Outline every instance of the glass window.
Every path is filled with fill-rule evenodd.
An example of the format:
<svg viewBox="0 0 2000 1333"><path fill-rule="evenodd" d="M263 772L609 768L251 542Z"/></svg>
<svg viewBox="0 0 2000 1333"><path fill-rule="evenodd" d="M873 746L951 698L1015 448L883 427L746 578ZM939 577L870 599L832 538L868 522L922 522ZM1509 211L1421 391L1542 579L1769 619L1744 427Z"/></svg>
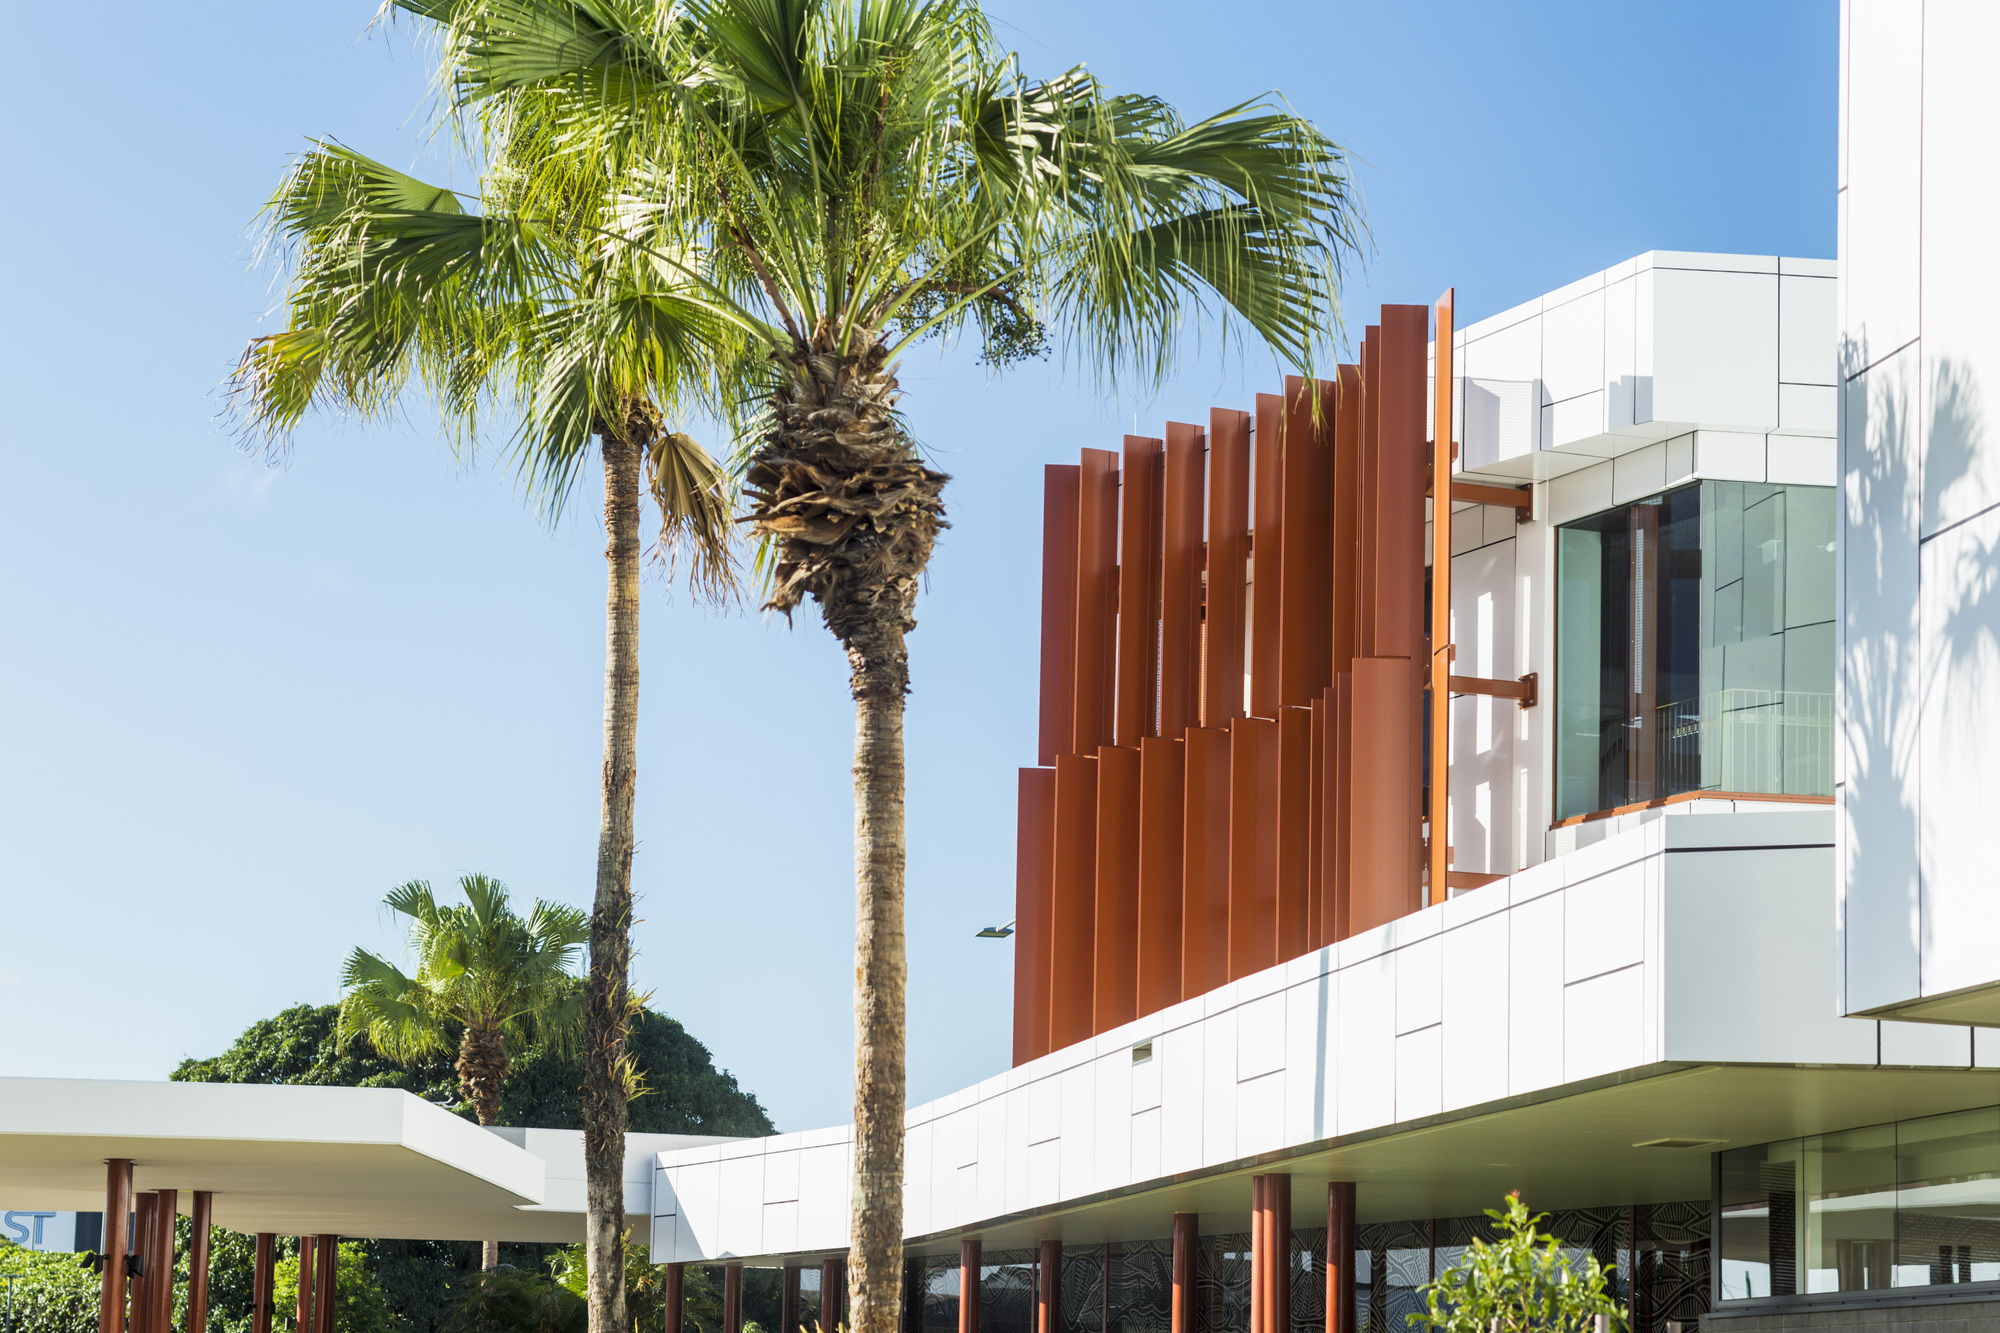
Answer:
<svg viewBox="0 0 2000 1333"><path fill-rule="evenodd" d="M1830 796L1832 787L1833 493L1831 488L1705 481L1603 513L1557 530L1557 818L1566 818L1696 790Z"/></svg>
<svg viewBox="0 0 2000 1333"><path fill-rule="evenodd" d="M1807 1138L1803 1143L1800 1197L1806 1205L1807 1293L1862 1291L1889 1287L1895 1232L1895 1126L1884 1125Z"/></svg>
<svg viewBox="0 0 2000 1333"><path fill-rule="evenodd" d="M1987 1108L1905 1122L1897 1127L1897 1244L1895 1286L1931 1285L2000 1280L2000 1108Z"/></svg>

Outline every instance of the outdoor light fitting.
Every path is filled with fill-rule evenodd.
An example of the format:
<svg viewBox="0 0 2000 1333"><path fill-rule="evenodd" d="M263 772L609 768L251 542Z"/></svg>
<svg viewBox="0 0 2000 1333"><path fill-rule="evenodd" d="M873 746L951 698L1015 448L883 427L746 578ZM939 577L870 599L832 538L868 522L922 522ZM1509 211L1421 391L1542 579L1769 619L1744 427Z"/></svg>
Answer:
<svg viewBox="0 0 2000 1333"><path fill-rule="evenodd" d="M975 934L975 938L990 939L997 939L1010 937L1014 933L1015 921L1010 919L1005 925L984 928Z"/></svg>

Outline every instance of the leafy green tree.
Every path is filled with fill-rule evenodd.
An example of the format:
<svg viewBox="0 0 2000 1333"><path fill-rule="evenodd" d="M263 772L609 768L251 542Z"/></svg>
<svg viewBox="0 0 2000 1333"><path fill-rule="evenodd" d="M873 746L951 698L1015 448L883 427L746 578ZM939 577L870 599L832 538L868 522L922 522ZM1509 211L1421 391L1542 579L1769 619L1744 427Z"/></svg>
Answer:
<svg viewBox="0 0 2000 1333"><path fill-rule="evenodd" d="M1052 339L1103 379L1163 380L1186 330L1214 316L1224 343L1245 334L1307 374L1338 317L1341 259L1363 235L1342 149L1269 96L1190 124L1159 98L1111 94L1082 69L1035 80L998 43L972 0L403 0L445 26L445 77L460 111L479 117L526 213L573 216L620 242L731 337L690 340L690 359L706 357L726 399L759 405L745 438L750 527L767 545L771 606L789 614L810 597L848 654L856 719L857 1024L850 1314L857 1333L890 1333L899 1313L905 1086L904 710L915 599L944 520L943 475L925 466L899 408L898 357L919 338L971 331L994 366L1042 354ZM593 1298L591 1333L612 1333L610 1280Z"/></svg>
<svg viewBox="0 0 2000 1333"><path fill-rule="evenodd" d="M1605 1276L1595 1256L1584 1255L1581 1269L1571 1266L1557 1237L1535 1230L1546 1214L1531 1214L1516 1192L1508 1194L1504 1210L1485 1209L1497 1238L1491 1242L1474 1238L1461 1257L1424 1290L1425 1310L1407 1316L1411 1326L1453 1333L1591 1333L1601 1315L1614 1330L1623 1326L1625 1313L1606 1291Z"/></svg>
<svg viewBox="0 0 2000 1333"><path fill-rule="evenodd" d="M393 1333L395 1322L386 1300L374 1280L370 1265L361 1245L355 1242L341 1242L336 1245L333 1325L341 1333ZM273 1302L279 1314L296 1309L299 1283L299 1258L295 1251L275 1262L273 1276Z"/></svg>
<svg viewBox="0 0 2000 1333"><path fill-rule="evenodd" d="M7 1239L0 1239L0 1308L4 1308L11 1285L13 1328L17 1333L94 1333L98 1323L99 1279L91 1270L80 1267L75 1254L32 1251Z"/></svg>

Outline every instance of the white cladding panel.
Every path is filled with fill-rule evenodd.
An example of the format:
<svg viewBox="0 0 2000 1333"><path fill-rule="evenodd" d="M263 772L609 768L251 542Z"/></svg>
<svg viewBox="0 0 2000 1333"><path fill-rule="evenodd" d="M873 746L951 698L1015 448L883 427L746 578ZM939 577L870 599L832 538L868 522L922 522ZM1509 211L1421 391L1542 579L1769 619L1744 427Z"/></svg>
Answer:
<svg viewBox="0 0 2000 1333"><path fill-rule="evenodd" d="M1824 903L1832 868L1830 811L1704 814L1654 810L1601 841L1377 930L1199 997L909 1112L906 1226L911 1236L952 1232L1031 1207L1063 1204L1322 1142L1674 1060L1874 1064L1878 1031L1889 1062L1964 1065L1972 1056L1969 1029L1840 1019L1830 1006L1832 944ZM661 1154L655 1225L665 1253L680 1261L835 1251L846 1244L850 1131L843 1128ZM1030 1108L1045 1088L1046 1137L1029 1143Z"/></svg>
<svg viewBox="0 0 2000 1333"><path fill-rule="evenodd" d="M1845 1011L1903 1014L1918 1001L1969 992L2000 1008L2000 955L1982 945L2000 924L1988 830L2000 783L1993 756L2000 732L2000 614L1993 606L2000 574L2000 445L1991 416L2000 390L2000 332L1994 328L1989 216L2000 192L1984 163L2000 124L1990 71L1991 44L2000 39L2000 7L1974 0L1849 0L1844 32L1841 363L1845 372L1839 462L1843 490L1840 653L1840 956ZM1929 1053L1932 1062L1953 1063L1956 1047ZM1896 1043L1918 1043L1898 1026Z"/></svg>

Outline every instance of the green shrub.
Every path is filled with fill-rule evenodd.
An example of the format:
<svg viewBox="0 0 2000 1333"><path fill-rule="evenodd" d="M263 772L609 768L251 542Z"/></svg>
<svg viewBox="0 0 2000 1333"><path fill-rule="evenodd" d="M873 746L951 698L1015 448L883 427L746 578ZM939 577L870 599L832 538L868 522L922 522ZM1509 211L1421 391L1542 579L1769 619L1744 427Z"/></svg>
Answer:
<svg viewBox="0 0 2000 1333"><path fill-rule="evenodd" d="M79 1256L65 1252L47 1253L28 1250L9 1241L0 1240L0 1312L5 1310L7 1278L12 1278L12 1326L16 1333L96 1333L101 1282L97 1274L79 1264Z"/></svg>
<svg viewBox="0 0 2000 1333"><path fill-rule="evenodd" d="M1590 1333L1601 1315L1613 1331L1623 1326L1625 1314L1606 1291L1603 1271L1594 1256L1585 1256L1581 1270L1571 1267L1557 1238L1535 1229L1545 1214L1531 1214L1515 1192L1508 1194L1504 1210L1485 1210L1499 1238L1491 1242L1474 1239L1459 1260L1423 1289L1427 1309L1407 1316L1412 1328L1431 1328L1450 1333Z"/></svg>

